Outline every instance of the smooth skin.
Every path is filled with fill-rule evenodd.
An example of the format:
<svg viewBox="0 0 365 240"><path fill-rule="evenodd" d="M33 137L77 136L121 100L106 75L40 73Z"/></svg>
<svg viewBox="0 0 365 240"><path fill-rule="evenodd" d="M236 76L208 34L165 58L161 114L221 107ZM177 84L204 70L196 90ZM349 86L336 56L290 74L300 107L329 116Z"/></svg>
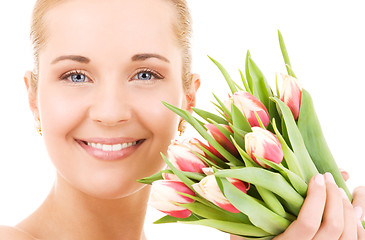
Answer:
<svg viewBox="0 0 365 240"><path fill-rule="evenodd" d="M365 187L359 187L354 190L353 197L353 204L350 203L343 190L338 188L334 181L333 176L329 173L322 175L320 174L313 177L309 183L307 196L297 219L281 234L274 238L274 240L330 240L365 240L365 231L361 225L360 221L364 219L364 214L362 209L365 209ZM244 238L235 236L231 236L230 240L243 240ZM343 175L346 181L349 176L345 171Z"/></svg>

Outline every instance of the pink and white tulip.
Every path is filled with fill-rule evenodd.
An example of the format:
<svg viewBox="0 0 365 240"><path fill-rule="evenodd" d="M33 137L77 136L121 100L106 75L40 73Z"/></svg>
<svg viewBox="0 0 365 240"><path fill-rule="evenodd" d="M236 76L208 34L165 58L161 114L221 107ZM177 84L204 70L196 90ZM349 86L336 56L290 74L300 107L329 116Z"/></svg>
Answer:
<svg viewBox="0 0 365 240"><path fill-rule="evenodd" d="M180 195L178 192L180 192L195 196L195 193L190 189L183 183L179 181L165 180L158 180L152 183L150 202L150 205L156 209L171 216L179 218L185 218L191 216L191 211L181 206L179 206L173 203L174 202L178 203L183 204L194 202L194 200L188 197Z"/></svg>
<svg viewBox="0 0 365 240"><path fill-rule="evenodd" d="M194 154L186 143L177 141L178 140L175 140L169 145L168 150L168 156L171 163L179 170L189 172L203 173L202 168L208 167L207 166L199 157ZM204 153L201 149L197 149L196 145L194 150L203 155Z"/></svg>
<svg viewBox="0 0 365 240"><path fill-rule="evenodd" d="M252 132L245 134L245 148L246 152L250 155L255 162L264 167L269 168L269 166L259 161L255 156L255 155L278 164L282 161L283 157L283 153L281 145L279 141L275 135L269 131L265 129L258 127L253 127Z"/></svg>
<svg viewBox="0 0 365 240"><path fill-rule="evenodd" d="M226 210L230 212L236 213L241 212L233 206L222 193L216 181L216 179L214 175L209 175L205 177L198 183L193 184L192 186L197 193L206 199L210 201L221 208ZM239 180L230 178L227 178L230 182L240 190L245 193L247 192L248 188L245 183Z"/></svg>
<svg viewBox="0 0 365 240"><path fill-rule="evenodd" d="M232 142L226 138L226 137L218 128L218 127L213 124L205 124L206 129L207 127L207 132L223 147L228 151L235 156L239 156L239 155L238 151ZM218 124L230 132L233 133L231 129L228 125L220 124ZM215 150L218 153L217 156L222 159L223 158L224 160L224 158L219 152ZM209 145L211 149L214 149L210 144Z"/></svg>
<svg viewBox="0 0 365 240"><path fill-rule="evenodd" d="M235 92L233 96L225 103L229 105L229 106L227 106L230 111L230 103L231 105L233 103L243 114L245 116L249 123L252 127L256 126L260 126L260 125L255 114L255 111L265 127L269 124L270 120L270 119L268 111L262 102L259 101L256 97L251 94L247 92L241 91L237 91L239 92Z"/></svg>
<svg viewBox="0 0 365 240"><path fill-rule="evenodd" d="M171 173L168 173L164 172L163 171L162 176L164 180L168 180L181 181L175 174ZM168 167L164 168L168 170L170 168Z"/></svg>
<svg viewBox="0 0 365 240"><path fill-rule="evenodd" d="M298 80L292 76L281 74L283 81L283 87L280 96L281 101L283 101L290 109L293 114L295 120L297 120L299 116L300 108L301 104L302 88Z"/></svg>

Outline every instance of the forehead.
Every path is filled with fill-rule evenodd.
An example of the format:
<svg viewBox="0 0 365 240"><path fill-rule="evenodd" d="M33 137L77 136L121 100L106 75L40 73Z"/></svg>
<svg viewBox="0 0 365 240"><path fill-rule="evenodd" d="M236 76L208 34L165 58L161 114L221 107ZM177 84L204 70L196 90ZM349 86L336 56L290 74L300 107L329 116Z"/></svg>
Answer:
<svg viewBox="0 0 365 240"><path fill-rule="evenodd" d="M93 52L99 54L109 55L121 54L129 56L137 52L154 52L168 55L170 51L178 46L177 42L173 29L176 19L174 8L166 0L69 0L56 6L47 12L44 19L46 26L46 41L45 50L46 54L54 54L77 53L90 55L89 53Z"/></svg>

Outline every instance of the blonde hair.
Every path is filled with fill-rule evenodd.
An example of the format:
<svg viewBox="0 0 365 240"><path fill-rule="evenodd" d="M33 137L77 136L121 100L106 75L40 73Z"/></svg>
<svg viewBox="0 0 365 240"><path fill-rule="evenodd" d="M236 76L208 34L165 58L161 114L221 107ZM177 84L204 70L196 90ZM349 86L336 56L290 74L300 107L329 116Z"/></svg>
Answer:
<svg viewBox="0 0 365 240"><path fill-rule="evenodd" d="M165 0L173 5L177 12L177 24L174 24L174 32L181 47L182 47L183 53L182 79L184 88L185 91L189 90L191 86L191 58L191 48L190 41L192 33L191 15L186 0ZM35 90L37 89L39 73L39 52L46 44L46 24L44 21L45 14L52 8L67 0L37 0L34 7L32 16L30 37L32 42L35 67L32 76L33 81L31 85Z"/></svg>

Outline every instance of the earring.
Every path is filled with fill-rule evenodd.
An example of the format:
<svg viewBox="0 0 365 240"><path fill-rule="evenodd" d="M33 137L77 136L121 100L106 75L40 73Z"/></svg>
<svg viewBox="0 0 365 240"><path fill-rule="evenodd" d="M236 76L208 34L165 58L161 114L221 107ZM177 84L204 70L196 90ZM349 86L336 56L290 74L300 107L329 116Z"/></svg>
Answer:
<svg viewBox="0 0 365 240"><path fill-rule="evenodd" d="M180 132L179 136L180 136L185 132L186 128L186 121L183 119L181 119L178 126L178 131Z"/></svg>
<svg viewBox="0 0 365 240"><path fill-rule="evenodd" d="M36 121L35 119L35 127L38 133L42 136L41 123L39 117Z"/></svg>

